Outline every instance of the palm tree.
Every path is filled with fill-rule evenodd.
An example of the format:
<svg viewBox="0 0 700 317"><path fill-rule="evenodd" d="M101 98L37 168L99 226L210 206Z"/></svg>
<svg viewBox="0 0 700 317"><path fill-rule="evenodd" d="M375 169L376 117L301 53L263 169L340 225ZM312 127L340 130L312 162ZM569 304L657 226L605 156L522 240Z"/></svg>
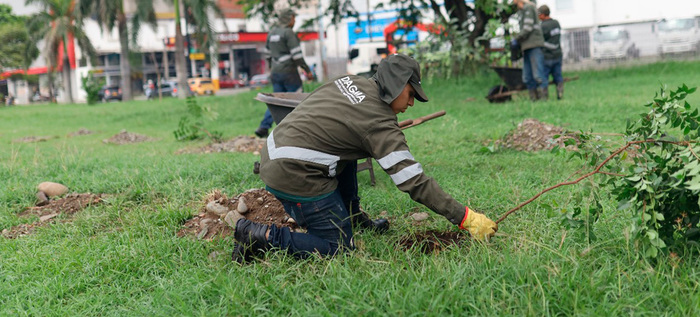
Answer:
<svg viewBox="0 0 700 317"><path fill-rule="evenodd" d="M146 22L150 24L152 28L156 29L156 19L152 0L141 0L137 1L137 7L131 19L131 36L129 36L128 21L124 11L124 0L83 0L81 3L81 11L90 14L94 14L99 25L104 27L105 30L110 31L116 26L118 30L120 45L120 63L121 83L123 100L133 100L132 88L131 67L129 56L129 47L130 43L129 38L131 38L131 44L135 44L138 38L138 34L142 22Z"/></svg>
<svg viewBox="0 0 700 317"><path fill-rule="evenodd" d="M58 57L58 53L61 47L63 48L63 58L62 62L63 76L63 84L66 96L66 101L73 104L72 88L70 76L70 68L68 54L68 48L70 41L76 41L84 54L94 61L96 58L96 51L87 36L83 31L83 16L79 10L76 10L76 0L26 0L26 4L37 4L43 8L42 12L36 14L32 17L28 29L32 30L36 30L37 34L41 35L45 43L45 54L51 70L54 71L59 64Z"/></svg>
<svg viewBox="0 0 700 317"><path fill-rule="evenodd" d="M184 55L184 39L181 30L181 25L180 20L181 16L181 12L184 14L186 22L194 27L194 38L200 48L205 49L213 48L215 52L218 43L215 31L212 26L209 12L212 12L223 20L224 16L221 10L217 5L215 0L173 0L175 8L176 48L176 68L179 87L187 87L187 67ZM186 98L188 89L180 89L178 94L179 98ZM219 67L215 65L212 67Z"/></svg>

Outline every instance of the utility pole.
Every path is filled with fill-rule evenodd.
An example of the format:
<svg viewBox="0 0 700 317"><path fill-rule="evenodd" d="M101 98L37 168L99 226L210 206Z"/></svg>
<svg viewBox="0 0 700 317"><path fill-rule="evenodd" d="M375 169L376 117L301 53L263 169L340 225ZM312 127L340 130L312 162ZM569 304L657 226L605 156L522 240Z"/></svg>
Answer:
<svg viewBox="0 0 700 317"><path fill-rule="evenodd" d="M327 78L326 52L325 47L325 34L323 21L322 8L322 0L318 0L317 11L318 22L319 34L320 52L321 62L318 66L322 69L316 73L322 78L317 79L321 81Z"/></svg>

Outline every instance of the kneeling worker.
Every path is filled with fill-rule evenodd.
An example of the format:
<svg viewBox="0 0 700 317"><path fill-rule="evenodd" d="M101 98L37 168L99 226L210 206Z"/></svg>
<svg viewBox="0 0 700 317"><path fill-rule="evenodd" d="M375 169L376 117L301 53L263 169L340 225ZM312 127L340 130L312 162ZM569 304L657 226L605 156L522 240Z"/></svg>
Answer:
<svg viewBox="0 0 700 317"><path fill-rule="evenodd" d="M412 106L415 98L425 103L428 99L421 87L419 63L406 55L394 54L382 60L375 75L369 79L352 75L338 78L318 88L296 107L267 138L267 145L261 152L260 176L269 191L281 201L286 211L301 227L305 227L308 233L291 232L289 228L265 225L242 219L237 222L234 236L237 242L232 256L234 260L242 263L272 247L282 249L299 258L307 257L314 253L330 256L342 251L354 249L352 223L361 228L385 228L389 224L383 219L371 221L360 211L357 195L356 160L368 157L374 158L389 175L398 188L460 228L469 231L474 238L482 240L493 235L498 226L487 217L464 206L441 189L435 180L425 175L421 166L412 155L397 121L397 114Z"/></svg>

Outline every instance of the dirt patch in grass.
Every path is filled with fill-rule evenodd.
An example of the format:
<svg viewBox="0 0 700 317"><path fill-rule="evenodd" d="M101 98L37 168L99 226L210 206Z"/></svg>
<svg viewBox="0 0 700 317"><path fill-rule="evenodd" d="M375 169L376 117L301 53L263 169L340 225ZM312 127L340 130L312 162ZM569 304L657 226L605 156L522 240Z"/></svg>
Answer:
<svg viewBox="0 0 700 317"><path fill-rule="evenodd" d="M29 137L24 137L17 139L13 140L14 143L26 143L43 142L51 139L55 137L49 136L27 136Z"/></svg>
<svg viewBox="0 0 700 317"><path fill-rule="evenodd" d="M182 149L177 151L176 154L200 154L226 152L249 152L259 156L259 152L266 143L266 139L257 138L248 136L238 136L236 138L218 143L213 143L200 148L192 149Z"/></svg>
<svg viewBox="0 0 700 317"><path fill-rule="evenodd" d="M148 136L134 133L130 133L123 129L121 132L115 135L108 139L103 140L104 143L108 143L120 145L134 143L146 142L151 141L157 140Z"/></svg>
<svg viewBox="0 0 700 317"><path fill-rule="evenodd" d="M567 140L572 139L577 143L576 134L568 131L563 128L541 122L536 119L528 118L519 123L517 127L509 132L503 139L496 140L495 144L502 147L514 149L520 151L531 151L550 150L556 146L564 147L570 150L576 150L578 146L574 145L567 146L563 143ZM559 138L553 138L558 134Z"/></svg>
<svg viewBox="0 0 700 317"><path fill-rule="evenodd" d="M233 198L229 198L218 190L209 194L204 200L199 214L185 222L182 229L176 234L180 237L187 236L193 236L199 239L211 240L232 235L234 223L228 224L236 219L229 214L238 213L245 218L255 222L269 225L273 224L279 227L287 227L299 231L299 227L290 218L285 211L281 203L270 193L260 187L259 189L251 189ZM241 200L245 206L242 208Z"/></svg>
<svg viewBox="0 0 700 317"><path fill-rule="evenodd" d="M417 233L402 237L399 241L399 245L406 251L415 250L425 254L430 254L442 251L442 250L451 245L456 244L460 244L467 240L467 236L465 233L455 232L425 231L427 232L423 232Z"/></svg>
<svg viewBox="0 0 700 317"><path fill-rule="evenodd" d="M82 128L79 130L68 134L68 137L80 136L85 135L89 135L94 133L93 131L83 128Z"/></svg>
<svg viewBox="0 0 700 317"><path fill-rule="evenodd" d="M25 217L38 216L40 221L26 224L22 224L6 229L2 230L2 237L13 239L33 233L36 228L46 225L54 221L54 218L62 214L67 215L72 215L88 206L101 203L105 195L99 194L83 193L81 194L70 194L60 199L49 200L46 205L29 207L24 211L19 214L19 217Z"/></svg>

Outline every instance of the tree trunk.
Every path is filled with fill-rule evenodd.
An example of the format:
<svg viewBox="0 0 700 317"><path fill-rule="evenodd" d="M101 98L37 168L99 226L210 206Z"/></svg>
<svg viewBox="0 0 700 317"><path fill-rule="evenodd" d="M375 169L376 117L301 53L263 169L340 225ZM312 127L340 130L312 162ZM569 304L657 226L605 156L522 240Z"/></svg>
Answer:
<svg viewBox="0 0 700 317"><path fill-rule="evenodd" d="M187 79L187 68L186 61L184 53L184 40L183 35L181 30L180 15L181 8L180 3L182 1L174 0L176 15L176 22L175 26L176 30L175 43L176 49L175 54L176 68L178 83L178 96L181 100L187 97L189 90Z"/></svg>
<svg viewBox="0 0 700 317"><path fill-rule="evenodd" d="M129 57L129 44L128 31L126 18L123 12L119 12L117 17L118 21L118 28L120 44L120 69L121 77L122 99L124 101L129 101L133 99L132 88L131 67Z"/></svg>
<svg viewBox="0 0 700 317"><path fill-rule="evenodd" d="M70 77L70 65L67 53L64 55L62 72L63 78L63 86L65 95L65 99L66 103L74 103L72 92L72 85Z"/></svg>

